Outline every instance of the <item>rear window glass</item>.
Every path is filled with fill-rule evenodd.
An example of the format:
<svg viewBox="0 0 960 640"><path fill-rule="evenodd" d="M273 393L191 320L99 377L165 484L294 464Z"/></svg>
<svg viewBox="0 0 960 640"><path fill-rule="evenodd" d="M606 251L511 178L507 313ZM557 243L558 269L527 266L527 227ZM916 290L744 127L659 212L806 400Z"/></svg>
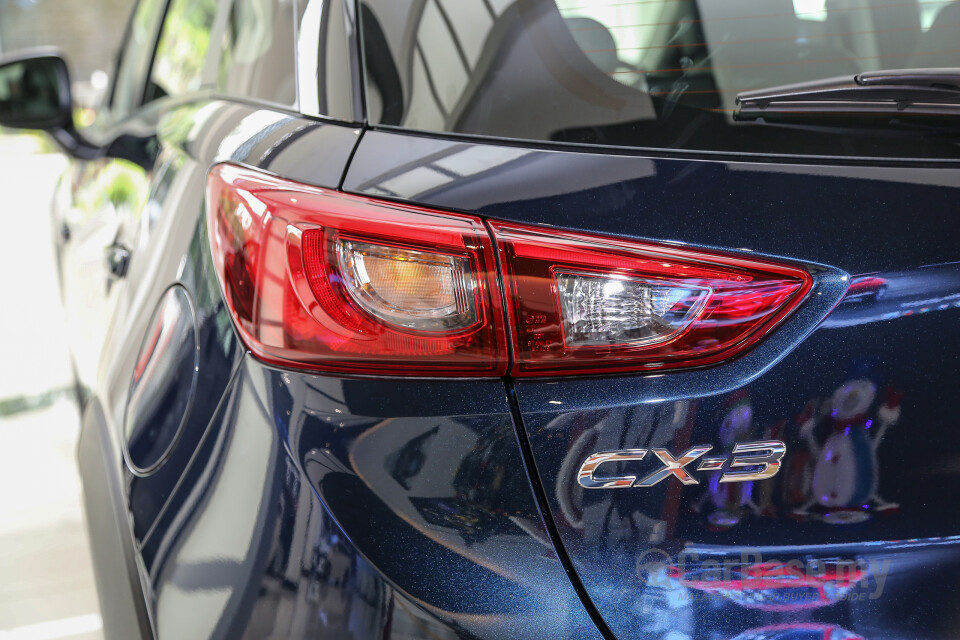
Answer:
<svg viewBox="0 0 960 640"><path fill-rule="evenodd" d="M909 127L857 116L805 118L802 122L747 122L736 117L738 93L882 69L960 66L960 0L424 0L360 0L368 117L371 123L420 130L536 140L657 148L787 154L959 158L956 130L947 129L949 122L925 122Z"/></svg>
<svg viewBox="0 0 960 640"><path fill-rule="evenodd" d="M295 105L296 99L295 34L296 8L294 0L234 0L225 31L218 73L217 88L221 93L287 105Z"/></svg>

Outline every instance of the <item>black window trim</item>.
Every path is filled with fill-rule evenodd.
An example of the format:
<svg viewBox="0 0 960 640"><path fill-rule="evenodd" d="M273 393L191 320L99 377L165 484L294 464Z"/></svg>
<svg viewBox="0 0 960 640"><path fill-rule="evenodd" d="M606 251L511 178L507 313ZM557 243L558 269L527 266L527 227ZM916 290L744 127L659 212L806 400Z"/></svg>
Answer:
<svg viewBox="0 0 960 640"><path fill-rule="evenodd" d="M367 124L364 92L364 79L361 59L360 30L358 22L358 0L298 0L297 22L295 29L296 38L293 44L296 64L297 111L303 116L353 126L363 126ZM340 38L345 42L349 68L345 70L348 80L341 88L350 94L351 113L348 119L325 113L322 107L315 111L304 107L304 90L311 88L305 83L301 83L302 74L312 72L311 77L315 79L317 94L315 99L319 102L325 90L320 88L320 72L327 63L326 56L330 28L340 29ZM308 59L300 55L299 44L301 36L302 18L308 13L312 5L320 5L321 11L318 27L326 26L319 35L316 51L311 51ZM310 62L313 68L304 70L304 62ZM343 20L332 20L331 17L342 16Z"/></svg>
<svg viewBox="0 0 960 640"><path fill-rule="evenodd" d="M115 107L116 91L119 78L119 72L128 47L133 28L133 24L138 11L146 0L137 0L130 13L122 42L117 54L115 67L111 85L109 101L107 105L109 113L114 117L110 120L115 123L121 122L129 119L145 107L146 91L153 68L157 48L172 0L162 0L163 8L149 48L150 52L149 62L139 80L140 84L139 91L140 96L137 100L136 105L132 106L129 112L116 117Z"/></svg>

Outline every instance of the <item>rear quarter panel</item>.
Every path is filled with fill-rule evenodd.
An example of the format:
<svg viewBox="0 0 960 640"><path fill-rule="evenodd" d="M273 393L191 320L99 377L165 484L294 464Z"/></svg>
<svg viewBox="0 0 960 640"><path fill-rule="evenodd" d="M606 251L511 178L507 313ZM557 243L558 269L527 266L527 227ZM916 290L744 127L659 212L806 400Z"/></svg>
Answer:
<svg viewBox="0 0 960 640"><path fill-rule="evenodd" d="M953 398L960 376L960 280L956 204L960 188L960 168L950 163L890 163L762 158L750 162L713 157L664 158L620 150L540 148L378 132L365 135L345 180L345 190L528 223L761 254L829 266L853 275L867 273L886 280L885 295L844 300L808 335L787 339L805 321L799 312L748 357L723 366L676 374L514 381L510 383L561 548L571 559L588 597L616 638L691 638L776 637L954 638L960 623L946 612L956 589L958 524L949 499L960 487L955 461L960 452ZM662 446L678 455L695 444L712 445L711 455L728 455L735 441L784 440L788 449L781 472L770 480L719 486L716 474L696 473L698 485L681 485L675 478L646 489L585 491L575 477L586 456L599 451ZM782 579L746 580L772 561L801 570ZM654 471L658 464L646 462L610 474ZM765 348L771 351L762 366L745 366ZM837 578L837 566L858 568L854 578Z"/></svg>

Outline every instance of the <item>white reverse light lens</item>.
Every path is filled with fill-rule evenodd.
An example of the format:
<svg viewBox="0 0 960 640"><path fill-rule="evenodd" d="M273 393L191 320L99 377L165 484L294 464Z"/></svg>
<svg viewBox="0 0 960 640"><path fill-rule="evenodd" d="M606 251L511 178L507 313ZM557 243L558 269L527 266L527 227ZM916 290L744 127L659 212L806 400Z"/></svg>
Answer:
<svg viewBox="0 0 960 640"><path fill-rule="evenodd" d="M424 252L341 239L337 241L338 262L347 290L353 299L368 312L386 322L415 330L435 332L447 332L465 328L477 323L474 288L469 259L464 257Z"/></svg>
<svg viewBox="0 0 960 640"><path fill-rule="evenodd" d="M556 271L555 275L562 313L564 342L568 346L639 345L661 343L678 335L699 315L710 293L709 288L591 274Z"/></svg>

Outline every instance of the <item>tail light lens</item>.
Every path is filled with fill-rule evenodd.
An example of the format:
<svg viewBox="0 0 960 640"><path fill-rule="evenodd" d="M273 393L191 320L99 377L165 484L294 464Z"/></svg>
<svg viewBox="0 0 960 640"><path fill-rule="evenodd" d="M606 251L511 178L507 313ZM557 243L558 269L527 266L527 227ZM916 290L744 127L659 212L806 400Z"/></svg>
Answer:
<svg viewBox="0 0 960 640"><path fill-rule="evenodd" d="M737 356L761 339L801 302L812 286L812 278L806 271L790 266L686 248L681 245L651 244L491 221L504 266L509 314L512 319L515 356L512 373L517 376L610 373L708 365Z"/></svg>
<svg viewBox="0 0 960 640"><path fill-rule="evenodd" d="M478 319L474 280L469 259L461 256L419 251L341 239L337 240L338 267L344 279L345 289L354 301L371 314L387 323L428 332L453 332L474 326Z"/></svg>
<svg viewBox="0 0 960 640"><path fill-rule="evenodd" d="M671 245L653 244L490 221L488 230L479 218L374 200L296 183L232 165L218 165L210 172L207 189L208 224L215 265L231 313L247 346L260 358L275 364L325 371L385 375L456 376L544 376L642 371L711 365L737 356L759 341L800 304L813 285L809 273L793 266ZM500 252L506 312L502 307L494 248ZM508 325L512 334L512 355L508 346Z"/></svg>
<svg viewBox="0 0 960 640"><path fill-rule="evenodd" d="M385 203L295 183L231 165L218 165L209 173L207 197L208 221L214 259L231 311L247 346L260 358L278 364L332 371L392 375L503 375L507 368L507 346L492 244L483 223L477 218Z"/></svg>

